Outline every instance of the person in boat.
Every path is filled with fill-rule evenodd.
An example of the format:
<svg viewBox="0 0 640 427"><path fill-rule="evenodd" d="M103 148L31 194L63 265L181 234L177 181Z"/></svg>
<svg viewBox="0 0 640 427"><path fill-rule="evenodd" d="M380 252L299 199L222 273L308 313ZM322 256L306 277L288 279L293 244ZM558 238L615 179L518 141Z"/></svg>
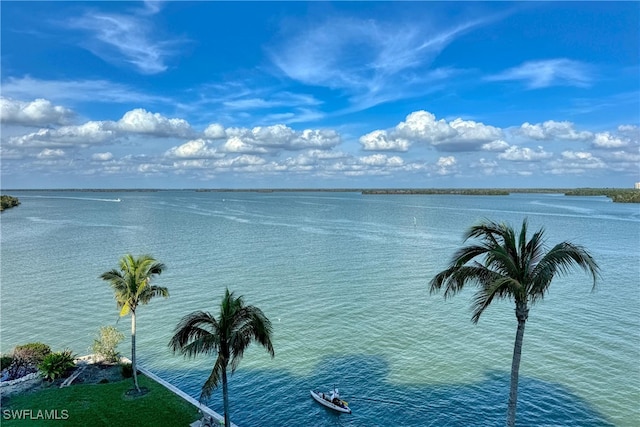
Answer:
<svg viewBox="0 0 640 427"><path fill-rule="evenodd" d="M336 405L338 406L342 406L342 402L339 395L338 389L334 389L331 396L331 402Z"/></svg>

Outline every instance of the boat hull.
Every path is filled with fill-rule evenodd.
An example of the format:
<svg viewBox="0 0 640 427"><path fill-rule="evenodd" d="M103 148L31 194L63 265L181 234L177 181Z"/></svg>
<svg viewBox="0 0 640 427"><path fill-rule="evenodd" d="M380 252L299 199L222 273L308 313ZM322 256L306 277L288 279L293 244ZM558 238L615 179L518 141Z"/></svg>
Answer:
<svg viewBox="0 0 640 427"><path fill-rule="evenodd" d="M311 389L310 393L313 399L322 405L338 412L345 413L352 413L350 408L337 405L323 398L321 394L312 390Z"/></svg>

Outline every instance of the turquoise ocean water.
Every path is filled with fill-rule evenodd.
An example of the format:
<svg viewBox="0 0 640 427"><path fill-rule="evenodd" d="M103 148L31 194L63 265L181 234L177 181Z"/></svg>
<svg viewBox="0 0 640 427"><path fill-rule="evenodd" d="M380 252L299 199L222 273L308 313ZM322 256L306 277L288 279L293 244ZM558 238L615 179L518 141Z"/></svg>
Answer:
<svg viewBox="0 0 640 427"><path fill-rule="evenodd" d="M240 426L496 426L504 424L516 320L510 302L499 302L487 310L476 326L470 322L471 289L449 300L429 294L427 284L462 243L462 232L483 217L519 226L526 216L532 229L545 227L550 246L565 239L588 247L602 268L602 279L593 293L589 277L580 270L568 277L555 279L545 300L532 308L526 328L520 376L518 426L640 426L640 205L615 204L605 197L570 197L548 194L520 194L508 196L364 196L358 193L302 192L224 193L185 191L137 192L28 192L12 192L23 204L1 214L1 352L9 352L15 345L35 341L47 342L55 350L69 349L85 355L100 326L117 323L117 312L110 287L97 276L117 266L118 259L125 253L150 253L169 267L155 283L169 287L171 298L154 300L138 312L138 355L140 363L197 398L213 362L205 357L190 360L172 354L166 344L182 315L201 309L216 313L225 287L245 296L246 302L261 307L273 323L276 357L272 360L260 346L251 348L230 380L231 419ZM352 415L337 415L319 406L308 396L311 388L329 389L336 384L354 411ZM222 413L221 395L216 391L208 404ZM119 320L117 327L128 336L130 319ZM119 347L125 355L130 351L128 339Z"/></svg>

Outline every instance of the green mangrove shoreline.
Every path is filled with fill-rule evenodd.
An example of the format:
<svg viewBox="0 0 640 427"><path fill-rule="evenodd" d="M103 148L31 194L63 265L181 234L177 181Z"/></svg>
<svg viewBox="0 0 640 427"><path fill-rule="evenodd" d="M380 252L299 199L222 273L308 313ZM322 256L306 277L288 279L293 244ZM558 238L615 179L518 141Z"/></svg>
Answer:
<svg viewBox="0 0 640 427"><path fill-rule="evenodd" d="M613 202L622 203L640 203L640 189L604 188L584 188L570 189L548 188L518 188L516 189L383 189L363 190L361 194L376 195L385 194L428 195L507 195L519 193L560 194L567 196L602 196L609 197Z"/></svg>
<svg viewBox="0 0 640 427"><path fill-rule="evenodd" d="M0 196L0 212L5 210L6 209L20 205L20 201L15 197L5 195L1 195L3 196Z"/></svg>

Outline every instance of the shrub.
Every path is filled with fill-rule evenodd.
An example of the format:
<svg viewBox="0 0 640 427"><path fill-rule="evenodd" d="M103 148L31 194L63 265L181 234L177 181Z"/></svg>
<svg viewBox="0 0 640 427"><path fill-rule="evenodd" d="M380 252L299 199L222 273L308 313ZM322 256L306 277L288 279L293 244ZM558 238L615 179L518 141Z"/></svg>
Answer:
<svg viewBox="0 0 640 427"><path fill-rule="evenodd" d="M118 362L120 354L117 350L118 344L124 339L124 335L113 326L104 326L100 328L98 339L95 339L91 349L92 353L97 356L102 357L106 362L113 363Z"/></svg>
<svg viewBox="0 0 640 427"><path fill-rule="evenodd" d="M75 357L70 350L66 349L64 351L55 353L49 353L38 366L45 379L52 381L64 375L67 370L75 366L74 361Z"/></svg>
<svg viewBox="0 0 640 427"><path fill-rule="evenodd" d="M27 364L34 364L36 365L42 362L47 355L51 353L51 349L48 345L38 342L34 343L30 343L23 345L16 346L13 354L14 362L18 361Z"/></svg>
<svg viewBox="0 0 640 427"><path fill-rule="evenodd" d="M11 365L13 361L13 357L10 355L4 355L0 356L0 371L6 369Z"/></svg>
<svg viewBox="0 0 640 427"><path fill-rule="evenodd" d="M123 363L119 366L121 366L121 370L123 378L131 378L133 375L133 371L132 364L130 363Z"/></svg>
<svg viewBox="0 0 640 427"><path fill-rule="evenodd" d="M5 209L20 205L19 201L16 197L4 195L0 195L0 211L2 211Z"/></svg>
<svg viewBox="0 0 640 427"><path fill-rule="evenodd" d="M48 345L38 342L15 346L13 353L13 360L8 368L8 379L13 380L34 372L37 372L38 366L51 351L50 347Z"/></svg>

